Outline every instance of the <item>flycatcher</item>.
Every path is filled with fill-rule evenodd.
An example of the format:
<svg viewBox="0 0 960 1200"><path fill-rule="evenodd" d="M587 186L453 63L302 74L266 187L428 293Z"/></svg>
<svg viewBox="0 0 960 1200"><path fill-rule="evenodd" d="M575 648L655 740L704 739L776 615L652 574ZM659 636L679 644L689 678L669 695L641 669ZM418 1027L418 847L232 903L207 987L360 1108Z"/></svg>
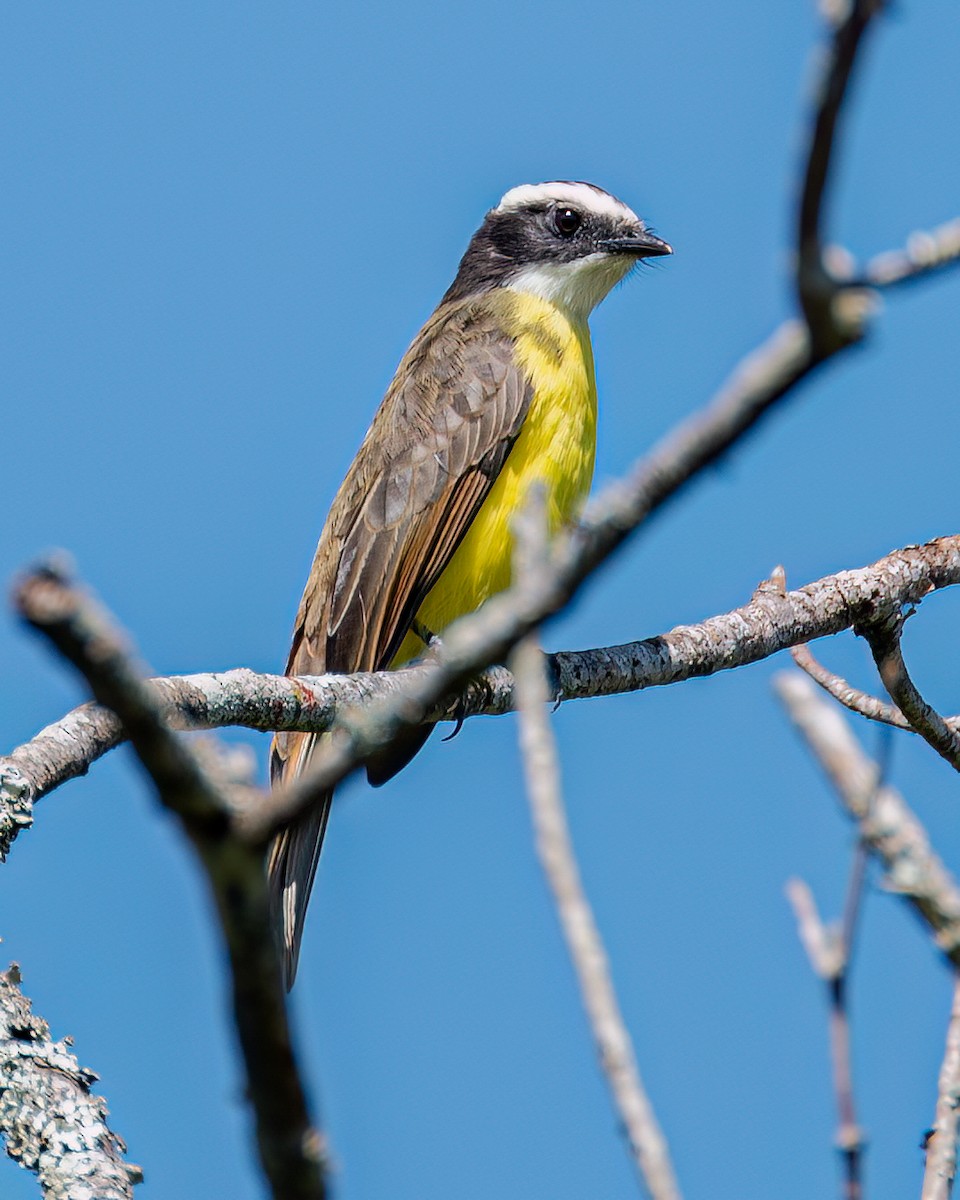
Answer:
<svg viewBox="0 0 960 1200"><path fill-rule="evenodd" d="M575 518L590 486L595 458L597 399L587 315L640 259L673 253L628 207L600 188L578 181L514 187L486 216L462 258L456 278L403 359L327 516L299 608L285 673L293 675L374 671L398 666L416 657L453 621L511 584L512 520L534 481L545 487L548 523L553 533ZM268 869L287 987L294 980L306 909L332 801L332 792L278 835L271 848ZM280 733L271 748L271 777L277 785L304 771L324 735ZM367 766L369 781L379 785L408 763L432 730L420 728Z"/></svg>

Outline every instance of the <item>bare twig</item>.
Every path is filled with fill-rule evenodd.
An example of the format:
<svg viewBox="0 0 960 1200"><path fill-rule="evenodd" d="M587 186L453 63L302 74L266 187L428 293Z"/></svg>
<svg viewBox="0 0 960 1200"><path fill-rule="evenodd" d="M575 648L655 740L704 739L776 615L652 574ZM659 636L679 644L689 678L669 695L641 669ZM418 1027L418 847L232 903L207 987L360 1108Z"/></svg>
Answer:
<svg viewBox="0 0 960 1200"><path fill-rule="evenodd" d="M957 1171L957 1151L960 1134L960 975L955 974L952 1004L947 1033L945 1052L939 1076L934 1125L925 1145L926 1160L921 1200L950 1200Z"/></svg>
<svg viewBox="0 0 960 1200"><path fill-rule="evenodd" d="M849 710L874 721L907 731L914 732L910 725L896 707L876 697L855 688L841 677L831 672L816 659L807 645L791 647L790 653L796 665L837 701Z"/></svg>
<svg viewBox="0 0 960 1200"><path fill-rule="evenodd" d="M517 683L521 747L539 857L554 898L567 946L579 980L581 995L597 1047L600 1063L621 1119L637 1171L653 1200L679 1200L680 1196L667 1144L639 1075L630 1038L619 1007L605 950L588 900L584 892L564 812L556 748L547 713L549 697L544 659L533 634L519 643L510 657Z"/></svg>
<svg viewBox="0 0 960 1200"><path fill-rule="evenodd" d="M822 354L830 354L862 336L864 311L861 304L851 305L852 292L832 274L824 260L823 214L831 167L838 145L838 124L864 34L882 7L882 0L834 0L824 8L833 28L829 44L816 50L813 110L797 217L797 292L814 347Z"/></svg>
<svg viewBox="0 0 960 1200"><path fill-rule="evenodd" d="M25 578L15 593L19 612L81 672L99 702L113 708L164 805L177 815L206 867L224 934L231 970L234 1016L244 1060L262 1164L275 1200L320 1200L324 1195L320 1137L311 1124L292 1046L278 964L269 918L262 845L249 845L230 835L230 794L194 751L165 727L150 687L141 679L122 638L106 613L50 568Z"/></svg>
<svg viewBox="0 0 960 1200"><path fill-rule="evenodd" d="M870 720L911 733L917 732L895 705L855 688L846 680L830 671L814 657L808 646L802 645L791 648L791 655L798 666L844 707ZM953 732L960 735L960 716L943 717L944 724Z"/></svg>
<svg viewBox="0 0 960 1200"><path fill-rule="evenodd" d="M826 981L836 978L843 970L843 946L835 928L825 925L820 916L815 899L808 884L800 878L791 878L785 886L785 893L795 916L799 938L814 972L819 978Z"/></svg>
<svg viewBox="0 0 960 1200"><path fill-rule="evenodd" d="M890 784L877 787L879 768L864 754L842 713L820 695L809 680L798 672L783 672L774 677L774 687L787 712L831 782L845 812L854 820L865 844L886 869L886 888L904 899L932 932L937 946L955 966L960 966L960 887L932 849L924 828L900 795Z"/></svg>
<svg viewBox="0 0 960 1200"><path fill-rule="evenodd" d="M848 980L865 883L868 851L863 840L858 838L853 855L842 921L839 926L825 927L821 920L812 894L807 884L799 879L789 880L786 891L797 918L799 934L813 969L825 985L828 1002L832 1072L838 1119L835 1143L843 1161L843 1195L846 1200L861 1200L863 1193L862 1175L865 1135L857 1120L851 1055ZM874 789L882 785L884 770L877 777ZM869 817L873 796L866 803L865 813Z"/></svg>
<svg viewBox="0 0 960 1200"><path fill-rule="evenodd" d="M956 218L931 230L918 230L909 236L905 248L885 252L874 257L867 265L862 282L866 285L878 288L888 288L924 280L927 276L957 263L960 258L960 218Z"/></svg>
<svg viewBox="0 0 960 1200"><path fill-rule="evenodd" d="M90 1091L98 1076L80 1065L65 1041L53 1042L46 1021L32 1013L30 1002L21 992L19 971L15 964L0 976L0 1134L5 1139L7 1153L28 1170L37 1174L45 1200L74 1200L82 1195L104 1200L131 1200L134 1184L143 1181L140 1167L125 1162L126 1146L106 1125L107 1111L103 1100Z"/></svg>
<svg viewBox="0 0 960 1200"><path fill-rule="evenodd" d="M863 1195L862 1173L866 1138L857 1118L852 1064L848 979L857 917L861 905L867 858L867 852L862 842L858 842L854 852L844 918L840 937L843 948L843 970L827 985L830 1004L830 1029L831 1053L838 1120L835 1144L842 1158L845 1200L860 1200Z"/></svg>
<svg viewBox="0 0 960 1200"><path fill-rule="evenodd" d="M889 695L912 728L948 762L960 772L960 734L947 723L923 698L913 683L902 656L901 641L903 618L899 605L881 605L869 619L861 624L858 631L867 639L882 681Z"/></svg>

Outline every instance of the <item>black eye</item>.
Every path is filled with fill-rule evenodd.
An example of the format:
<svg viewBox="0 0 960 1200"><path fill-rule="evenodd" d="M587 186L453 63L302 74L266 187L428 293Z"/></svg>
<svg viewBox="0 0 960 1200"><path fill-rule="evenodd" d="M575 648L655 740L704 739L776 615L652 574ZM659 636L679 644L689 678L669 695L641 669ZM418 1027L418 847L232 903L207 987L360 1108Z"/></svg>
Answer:
<svg viewBox="0 0 960 1200"><path fill-rule="evenodd" d="M580 228L582 221L580 213L570 207L563 207L557 209L554 215L554 222L557 232L564 237L570 237Z"/></svg>

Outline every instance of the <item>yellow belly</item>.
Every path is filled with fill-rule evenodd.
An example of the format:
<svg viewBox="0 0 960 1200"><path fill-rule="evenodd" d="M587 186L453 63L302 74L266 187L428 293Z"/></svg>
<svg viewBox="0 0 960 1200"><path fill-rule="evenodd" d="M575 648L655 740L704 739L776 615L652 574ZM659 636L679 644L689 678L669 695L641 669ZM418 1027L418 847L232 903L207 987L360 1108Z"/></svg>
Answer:
<svg viewBox="0 0 960 1200"><path fill-rule="evenodd" d="M535 391L519 436L489 494L447 566L416 615L421 626L438 636L456 618L477 608L492 595L507 588L511 581L513 538L511 524L515 513L522 508L530 485L539 480L545 488L550 531L554 533L576 516L590 487L595 461L597 402L592 352L586 323L575 325L563 311L549 302L529 294L504 291L498 294L507 331L515 338L517 358ZM423 642L410 632L392 663L393 667L423 652Z"/></svg>

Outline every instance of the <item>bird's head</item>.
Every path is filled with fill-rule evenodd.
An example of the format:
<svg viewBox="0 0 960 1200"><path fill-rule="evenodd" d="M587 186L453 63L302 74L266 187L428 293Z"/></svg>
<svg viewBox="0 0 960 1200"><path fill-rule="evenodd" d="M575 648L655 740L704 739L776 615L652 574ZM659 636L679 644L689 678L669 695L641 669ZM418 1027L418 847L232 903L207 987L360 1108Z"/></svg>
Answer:
<svg viewBox="0 0 960 1200"><path fill-rule="evenodd" d="M672 254L672 247L649 231L642 220L630 208L605 191L589 183L560 181L517 186L506 193L475 233L445 300L452 300L501 286L538 295L566 308L578 318L584 318L640 259Z"/></svg>

